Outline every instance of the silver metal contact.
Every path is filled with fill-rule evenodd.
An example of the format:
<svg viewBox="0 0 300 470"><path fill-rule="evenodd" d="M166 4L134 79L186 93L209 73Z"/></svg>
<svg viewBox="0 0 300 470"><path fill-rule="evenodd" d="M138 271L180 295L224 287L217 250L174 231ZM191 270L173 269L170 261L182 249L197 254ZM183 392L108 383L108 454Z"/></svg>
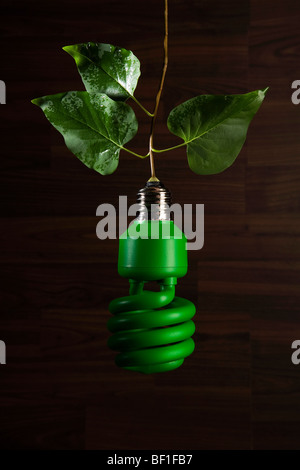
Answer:
<svg viewBox="0 0 300 470"><path fill-rule="evenodd" d="M137 194L137 202L140 206L137 219L140 221L145 220L170 220L170 212L169 208L171 204L171 194L167 188L159 181L148 181L145 186Z"/></svg>

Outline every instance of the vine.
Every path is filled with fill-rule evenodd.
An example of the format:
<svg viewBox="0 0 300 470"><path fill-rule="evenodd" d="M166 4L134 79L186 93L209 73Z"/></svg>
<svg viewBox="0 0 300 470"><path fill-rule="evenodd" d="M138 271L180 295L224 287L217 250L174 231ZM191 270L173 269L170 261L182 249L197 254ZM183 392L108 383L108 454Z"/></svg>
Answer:
<svg viewBox="0 0 300 470"><path fill-rule="evenodd" d="M164 47L164 64L153 113L149 112L134 95L140 74L140 62L132 51L106 43L91 42L62 47L74 59L86 90L65 92L33 99L32 102L40 107L49 121L63 136L67 147L87 166L104 175L112 174L117 168L121 150L143 159L149 156L152 181L157 181L154 162L154 153L168 152L186 146L189 167L194 173L204 175L219 173L233 164L245 141L249 125L262 103L268 88L253 91L245 94L227 95L200 95L180 104L171 111L168 117L167 124L169 131L184 141L180 144L164 149L154 149L154 131L168 64L168 0L164 0L164 20L165 24ZM143 156L124 146L136 135L138 124L134 111L126 102L130 98L151 118L148 154Z"/></svg>

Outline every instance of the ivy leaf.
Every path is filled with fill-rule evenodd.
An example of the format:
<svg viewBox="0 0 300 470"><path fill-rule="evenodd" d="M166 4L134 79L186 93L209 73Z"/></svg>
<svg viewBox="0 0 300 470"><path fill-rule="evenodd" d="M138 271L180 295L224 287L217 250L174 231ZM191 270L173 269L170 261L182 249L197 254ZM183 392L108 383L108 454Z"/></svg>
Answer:
<svg viewBox="0 0 300 470"><path fill-rule="evenodd" d="M87 91L93 93L104 93L114 100L124 101L133 96L140 74L140 63L136 56L130 51L125 49L108 44L89 42L88 43L66 46L62 48L73 57L75 61L83 82Z"/></svg>
<svg viewBox="0 0 300 470"><path fill-rule="evenodd" d="M266 94L267 88L263 90L257 90L246 94L234 95L200 95L181 104L171 111L168 118L168 128L174 134L182 138L187 145L188 162L191 170L197 174L206 175L222 172L232 164L238 155L245 141L248 128L251 121L258 110Z"/></svg>
<svg viewBox="0 0 300 470"><path fill-rule="evenodd" d="M46 96L32 100L34 104L40 106L48 120L63 136L67 147L87 166L104 175L113 173L118 165L120 151L125 143L132 139L137 132L138 124L133 110L126 103L114 101L104 94L90 94L85 91L72 91L65 93Z"/></svg>

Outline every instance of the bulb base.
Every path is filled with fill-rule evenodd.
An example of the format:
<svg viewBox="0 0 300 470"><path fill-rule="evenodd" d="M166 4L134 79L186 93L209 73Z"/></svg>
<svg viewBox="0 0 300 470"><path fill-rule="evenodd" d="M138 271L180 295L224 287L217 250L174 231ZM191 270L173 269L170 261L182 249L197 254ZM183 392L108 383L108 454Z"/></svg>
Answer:
<svg viewBox="0 0 300 470"><path fill-rule="evenodd" d="M171 194L169 190L159 181L148 181L144 187L145 188L140 189L137 195L137 202L140 206L140 209L138 213L138 218L137 218L140 222L144 220L170 220L170 212L169 208L171 203Z"/></svg>

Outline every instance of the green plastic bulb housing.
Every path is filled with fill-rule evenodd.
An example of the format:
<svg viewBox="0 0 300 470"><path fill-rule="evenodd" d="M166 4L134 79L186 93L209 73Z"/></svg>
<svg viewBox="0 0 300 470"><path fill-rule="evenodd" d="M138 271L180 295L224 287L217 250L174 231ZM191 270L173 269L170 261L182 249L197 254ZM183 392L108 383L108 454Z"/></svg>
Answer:
<svg viewBox="0 0 300 470"><path fill-rule="evenodd" d="M126 278L144 281L149 281L173 277L177 278L182 277L187 273L187 254L186 247L187 239L181 230L171 220L161 220L153 221L145 220L140 222L136 219L120 237L119 244L118 271L121 276Z"/></svg>

